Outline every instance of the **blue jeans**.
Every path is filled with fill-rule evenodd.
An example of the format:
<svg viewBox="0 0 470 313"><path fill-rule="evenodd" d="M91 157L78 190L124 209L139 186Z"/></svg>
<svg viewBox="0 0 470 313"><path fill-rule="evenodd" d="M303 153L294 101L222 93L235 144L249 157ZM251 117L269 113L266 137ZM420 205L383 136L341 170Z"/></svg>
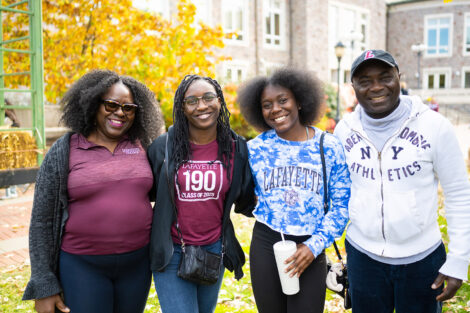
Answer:
<svg viewBox="0 0 470 313"><path fill-rule="evenodd" d="M149 260L149 248L147 244L145 247L127 253L108 255L77 255L68 253L64 251L60 251L60 278L66 304L73 313L88 313L92 312L109 313L126 313L131 312L136 313L144 311L151 283L151 274Z"/></svg>
<svg viewBox="0 0 470 313"><path fill-rule="evenodd" d="M156 289L161 308L163 313L213 313L216 307L218 295L222 282L224 271L224 267L222 264L219 279L214 285L201 285L182 279L177 276L177 272L181 257L181 246L174 243L174 252L170 262L163 272L153 272ZM215 253L221 253L221 239L215 243L201 247L206 250Z"/></svg>
<svg viewBox="0 0 470 313"><path fill-rule="evenodd" d="M395 308L395 313L438 313L442 311L442 303L436 300L436 296L442 292L442 286L436 290L431 289L432 284L437 276L440 268L446 260L445 244L441 244L438 248L425 258L417 262L404 265L393 265L382 263L372 259L356 249L346 240L347 262L353 313L392 313Z"/></svg>

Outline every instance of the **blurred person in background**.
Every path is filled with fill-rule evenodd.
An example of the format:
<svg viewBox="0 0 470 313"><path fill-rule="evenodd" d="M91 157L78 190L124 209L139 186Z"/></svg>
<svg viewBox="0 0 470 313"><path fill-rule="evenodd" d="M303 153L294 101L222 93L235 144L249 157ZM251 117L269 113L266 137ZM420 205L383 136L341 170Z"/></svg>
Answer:
<svg viewBox="0 0 470 313"><path fill-rule="evenodd" d="M5 117L4 124L2 124L8 127L15 128L19 128L20 126L19 120L16 115L15 111L12 109L5 108ZM11 186L5 188L5 195L0 198L1 199L10 199L18 197L17 188L16 184ZM12 106L12 104L6 97L4 100L5 106Z"/></svg>

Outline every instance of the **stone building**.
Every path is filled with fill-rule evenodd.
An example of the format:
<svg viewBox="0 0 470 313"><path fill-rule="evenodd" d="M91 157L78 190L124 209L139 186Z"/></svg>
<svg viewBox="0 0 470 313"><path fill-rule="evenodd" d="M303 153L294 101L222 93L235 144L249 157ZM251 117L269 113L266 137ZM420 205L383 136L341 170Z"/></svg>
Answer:
<svg viewBox="0 0 470 313"><path fill-rule="evenodd" d="M392 3L388 5L387 24L387 48L396 58L402 74L402 80L406 81L414 94L418 94L424 99L431 97L435 98L439 104L470 104L470 0L460 0L447 1L439 0L412 0ZM421 52L412 49L413 44L416 47L421 46Z"/></svg>
<svg viewBox="0 0 470 313"><path fill-rule="evenodd" d="M287 65L298 66L313 71L324 81L336 82L338 63L333 47L340 41L346 46L345 53L341 60L340 80L348 82L350 68L353 58L369 47L386 48L386 0L210 0L191 0L197 6L196 21L201 20L212 26L220 24L226 32L237 32L237 36L226 38L226 45L222 53L232 57L232 60L219 65L217 71L220 80L238 82L257 75L268 74L276 67ZM166 18L176 11L176 2L168 0L151 1L156 9Z"/></svg>
<svg viewBox="0 0 470 313"><path fill-rule="evenodd" d="M337 83L338 61L333 48L340 40L345 46L345 53L341 60L340 83L347 82L342 86L341 93L344 99L351 99L350 88L346 88L350 80L350 69L353 58L358 55L365 49L371 47L384 49L386 45L386 0L192 0L196 7L196 21L202 21L211 26L222 25L226 33L237 32L237 36L224 39L226 44L221 52L233 59L217 66L217 79L223 83L230 82L238 83L248 78L271 73L277 67L288 65L298 66L316 73L321 80ZM156 11L166 18L170 18L177 10L177 0L133 0L133 4L141 8ZM63 127L58 127L60 110L58 105L45 105L46 135L50 143L66 131Z"/></svg>

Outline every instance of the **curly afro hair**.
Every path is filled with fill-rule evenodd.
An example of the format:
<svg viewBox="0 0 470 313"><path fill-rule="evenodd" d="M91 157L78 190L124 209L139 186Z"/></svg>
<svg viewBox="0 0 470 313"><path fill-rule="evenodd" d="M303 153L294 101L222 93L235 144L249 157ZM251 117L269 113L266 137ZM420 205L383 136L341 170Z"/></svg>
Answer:
<svg viewBox="0 0 470 313"><path fill-rule="evenodd" d="M238 89L237 102L239 103L242 114L247 121L259 131L266 131L272 128L265 122L262 113L261 100L261 96L267 85L277 86L281 86L290 90L294 96L297 104L300 108L299 113L299 119L301 124L305 126L312 125L320 116L322 109L322 103L324 99L323 85L318 79L307 71L291 68L282 68L275 71L270 77L261 76L253 79L245 83Z"/></svg>
<svg viewBox="0 0 470 313"><path fill-rule="evenodd" d="M75 133L79 133L87 137L96 129L95 117L102 102L102 97L109 89L114 84L121 82L131 91L134 101L139 107L135 114L135 118L133 123L127 134L132 141L139 140L144 147L148 147L151 142L159 135L164 128L164 122L159 105L157 104L154 93L148 89L145 85L130 77L126 76L121 76L114 72L109 70L93 70L84 75L72 85L61 100L60 103L63 108L63 113L61 118L61 122Z"/></svg>

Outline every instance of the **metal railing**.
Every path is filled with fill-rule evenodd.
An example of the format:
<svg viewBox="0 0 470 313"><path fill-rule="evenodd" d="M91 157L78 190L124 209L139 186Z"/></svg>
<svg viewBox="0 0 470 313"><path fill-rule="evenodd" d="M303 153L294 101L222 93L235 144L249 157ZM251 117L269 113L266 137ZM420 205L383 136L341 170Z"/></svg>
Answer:
<svg viewBox="0 0 470 313"><path fill-rule="evenodd" d="M29 110L32 121L28 124L32 127L10 128L4 128L0 129L1 132L23 131L30 131L36 143L36 147L33 151L37 152L37 166L28 168L19 168L0 170L0 187L33 182L35 179L38 168L43 159L46 144L44 118L44 86L43 63L42 28L42 9L40 0L22 0L3 6L0 1L0 36L0 126L4 124L6 109L23 110ZM28 36L20 36L6 40L3 39L10 37L8 32L4 32L3 21L4 21L3 14L8 14L15 15L14 20L18 21L16 15L21 16L26 15L29 22L27 29ZM30 63L29 70L25 70L7 73L5 72L4 57L9 57L9 54L19 54L29 56ZM6 106L5 99L5 93L28 93L31 97L31 105L11 105ZM19 86L13 84L12 88L5 88L5 77L25 76L25 81L29 81L29 86ZM21 49L11 48L11 44L26 42L27 49ZM20 153L23 151L11 151L8 147L7 151L0 151L0 157L16 153Z"/></svg>
<svg viewBox="0 0 470 313"><path fill-rule="evenodd" d="M3 25L0 23L0 33L2 36L0 39L0 125L4 124L5 114L5 109L26 110L31 110L32 122L32 127L27 127L12 129L2 129L2 131L15 131L24 130L31 131L36 141L38 154L38 165L42 162L45 146L44 107L44 89L42 45L42 28L41 1L35 0L23 0L4 6L0 6L0 18L3 22L2 13L7 12L18 14L26 14L29 19L29 26L28 31L29 35L5 40ZM28 71L5 73L4 68L4 55L7 53L13 53L26 54L30 56L30 70ZM27 93L31 94L31 105L21 106L23 105L5 106L5 92L20 93ZM5 88L5 77L12 76L29 76L30 86L23 86L27 89ZM29 41L29 50L7 48L8 44L15 43L22 41ZM22 9L18 9L18 7L27 3L27 10Z"/></svg>

